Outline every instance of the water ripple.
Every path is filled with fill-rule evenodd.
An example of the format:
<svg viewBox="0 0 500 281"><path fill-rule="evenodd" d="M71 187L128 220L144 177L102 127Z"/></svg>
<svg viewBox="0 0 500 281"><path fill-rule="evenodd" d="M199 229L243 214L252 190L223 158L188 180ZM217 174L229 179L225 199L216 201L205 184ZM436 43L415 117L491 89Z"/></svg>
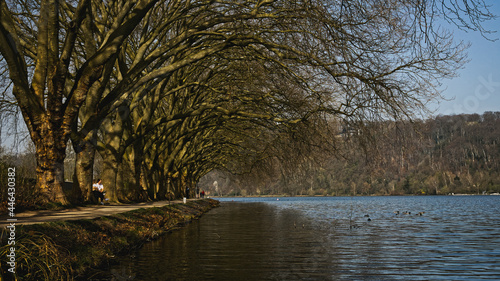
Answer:
<svg viewBox="0 0 500 281"><path fill-rule="evenodd" d="M239 198L223 199L222 207L211 211L200 220L185 228L147 245L131 258L121 259L111 272L120 272L123 268L134 271L135 280L496 280L500 279L500 217L500 196L423 196L416 197L292 198L257 198Z"/></svg>

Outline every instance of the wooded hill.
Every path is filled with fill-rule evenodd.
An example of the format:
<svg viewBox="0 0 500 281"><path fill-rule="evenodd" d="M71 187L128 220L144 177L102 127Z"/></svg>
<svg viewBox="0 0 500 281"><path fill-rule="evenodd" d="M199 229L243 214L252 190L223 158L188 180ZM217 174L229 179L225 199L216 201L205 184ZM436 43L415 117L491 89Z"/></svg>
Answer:
<svg viewBox="0 0 500 281"><path fill-rule="evenodd" d="M223 195L261 195L270 194L299 195L372 195L407 194L479 194L500 192L500 112L487 112L483 114L467 114L437 117L423 121L405 122L381 122L371 125L373 134L368 138L358 138L357 132L350 132L349 145L344 145L342 151L337 150L337 157L320 152L300 156L288 154L288 158L302 157L301 161L286 166L278 161L268 161L262 164L264 168L255 167L251 172L237 176L216 172L207 175L200 183L200 187L215 192L212 182L218 179L218 187Z"/></svg>

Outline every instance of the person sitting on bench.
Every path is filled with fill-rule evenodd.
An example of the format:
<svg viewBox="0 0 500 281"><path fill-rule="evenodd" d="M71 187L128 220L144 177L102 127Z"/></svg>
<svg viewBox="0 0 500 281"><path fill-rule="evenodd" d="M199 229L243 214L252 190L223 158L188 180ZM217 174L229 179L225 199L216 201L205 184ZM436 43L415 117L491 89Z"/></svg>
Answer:
<svg viewBox="0 0 500 281"><path fill-rule="evenodd" d="M93 186L93 193L94 197L99 203L99 198L101 204L104 205L104 200L105 202L104 195L105 195L103 186L100 179L96 180L95 179Z"/></svg>

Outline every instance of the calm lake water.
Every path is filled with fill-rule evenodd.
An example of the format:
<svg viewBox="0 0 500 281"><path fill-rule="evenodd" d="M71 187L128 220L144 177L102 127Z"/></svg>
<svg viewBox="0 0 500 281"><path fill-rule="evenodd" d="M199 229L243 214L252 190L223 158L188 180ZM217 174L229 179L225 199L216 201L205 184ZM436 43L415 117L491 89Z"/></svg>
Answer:
<svg viewBox="0 0 500 281"><path fill-rule="evenodd" d="M108 272L116 280L452 280L500 280L500 196L409 196L405 197L351 197L307 198L221 198L221 207L213 210L188 226L147 244L133 255L118 259Z"/></svg>

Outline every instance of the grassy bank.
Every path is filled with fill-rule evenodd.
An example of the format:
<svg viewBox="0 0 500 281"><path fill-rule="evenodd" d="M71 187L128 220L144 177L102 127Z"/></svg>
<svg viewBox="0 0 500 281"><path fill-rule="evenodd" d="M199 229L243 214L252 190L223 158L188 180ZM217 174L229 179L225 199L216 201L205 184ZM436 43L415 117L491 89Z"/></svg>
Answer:
<svg viewBox="0 0 500 281"><path fill-rule="evenodd" d="M186 204L175 204L157 208L140 209L110 216L87 220L64 221L30 225L17 225L15 231L15 248L16 274L9 273L8 256L12 246L8 245L9 231L3 230L1 240L0 256L2 280L70 280L92 275L94 269L101 267L116 255L122 255L140 247L146 242L153 240L164 234L182 226L211 209L218 206L219 202L211 199L191 201Z"/></svg>

